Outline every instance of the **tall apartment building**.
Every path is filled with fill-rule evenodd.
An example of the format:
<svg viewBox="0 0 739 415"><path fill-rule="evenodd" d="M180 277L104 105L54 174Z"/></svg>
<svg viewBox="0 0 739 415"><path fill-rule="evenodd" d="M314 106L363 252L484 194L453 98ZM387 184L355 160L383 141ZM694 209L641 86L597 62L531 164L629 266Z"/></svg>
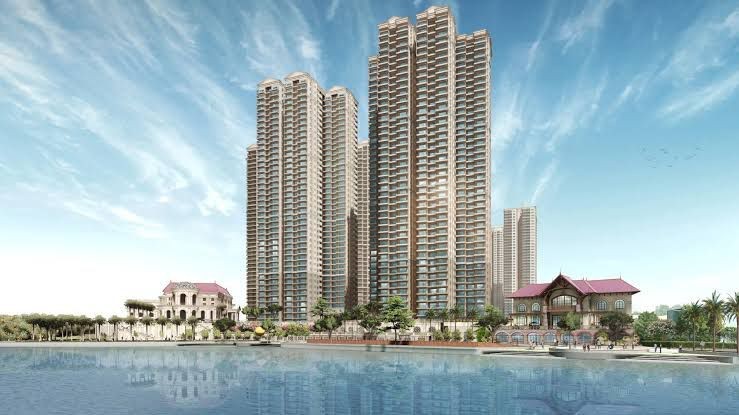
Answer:
<svg viewBox="0 0 739 415"><path fill-rule="evenodd" d="M504 287L503 283L504 271L503 261L504 255L504 239L503 226L495 226L490 229L490 243L492 247L492 279L493 293L492 304L500 310L504 310Z"/></svg>
<svg viewBox="0 0 739 415"><path fill-rule="evenodd" d="M358 304L366 304L370 301L369 278L369 187L370 180L369 171L369 145L368 141L363 141L358 144L357 151L357 251L357 298Z"/></svg>
<svg viewBox="0 0 739 415"><path fill-rule="evenodd" d="M258 144L252 144L247 148L246 159L246 304L250 306L256 305L257 301L257 257L258 253L257 226L257 182Z"/></svg>
<svg viewBox="0 0 739 415"><path fill-rule="evenodd" d="M369 57L369 113L370 185L370 288L372 297L382 301L391 296L401 296L420 317L428 310L458 305L465 309L479 307L491 301L491 248L487 234L490 221L490 106L490 38L485 30L469 35L457 35L455 20L448 7L434 6L419 14L415 26L406 18L394 17L379 25L379 54Z"/></svg>
<svg viewBox="0 0 739 415"><path fill-rule="evenodd" d="M257 144L247 149L247 305L263 307L276 303L283 307L282 320L306 321L311 319L310 310L320 297L325 297L336 309L357 304L356 185L357 102L346 88L333 88L326 93L310 75L296 71L282 81L267 79L259 84L257 94Z"/></svg>
<svg viewBox="0 0 739 415"><path fill-rule="evenodd" d="M357 305L358 270L357 263L357 162L358 108L356 100L348 89L341 87L333 87L326 94L324 104L323 171L323 258L322 295L333 309L351 308Z"/></svg>
<svg viewBox="0 0 739 415"><path fill-rule="evenodd" d="M513 305L512 300L507 298L513 292L530 284L536 283L537 273L537 222L536 207L506 208L504 212L502 262L503 281L504 311L506 315L513 312ZM493 266L497 268L498 263Z"/></svg>

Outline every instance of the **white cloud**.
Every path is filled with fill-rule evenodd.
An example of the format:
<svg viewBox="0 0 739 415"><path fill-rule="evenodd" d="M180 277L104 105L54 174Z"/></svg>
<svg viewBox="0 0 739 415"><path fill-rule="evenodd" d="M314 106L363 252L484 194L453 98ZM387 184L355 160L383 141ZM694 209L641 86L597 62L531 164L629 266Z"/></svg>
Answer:
<svg viewBox="0 0 739 415"><path fill-rule="evenodd" d="M737 71L727 77L705 85L701 87L683 94L677 95L668 101L659 111L660 116L675 121L693 116L710 109L732 96L739 87L739 71Z"/></svg>
<svg viewBox="0 0 739 415"><path fill-rule="evenodd" d="M672 55L660 75L665 78L677 84L683 84L692 82L702 73L714 71L725 66L729 59L736 56L737 41L739 40L739 7L726 15L723 7L711 7L703 15L699 16L693 24L685 30L676 44ZM715 3L722 6L726 3Z"/></svg>
<svg viewBox="0 0 739 415"><path fill-rule="evenodd" d="M316 60L320 58L320 53L319 44L317 41L301 36L299 39L299 50L302 57L309 60Z"/></svg>
<svg viewBox="0 0 739 415"><path fill-rule="evenodd" d="M558 37L558 40L564 43L563 50L565 54L569 48L575 44L583 40L603 26L607 12L614 3L614 0L590 0L578 15L566 21L561 25Z"/></svg>
<svg viewBox="0 0 739 415"><path fill-rule="evenodd" d="M326 16L329 21L334 19L332 18L334 18L339 5L339 0L331 0L331 2L327 11L327 16Z"/></svg>
<svg viewBox="0 0 739 415"><path fill-rule="evenodd" d="M422 4L423 0L413 0L413 3L414 7L418 8Z"/></svg>
<svg viewBox="0 0 739 415"><path fill-rule="evenodd" d="M535 205L539 199L540 196L546 191L556 172L557 171L558 163L557 159L552 159L539 177L535 188L530 200L530 205Z"/></svg>

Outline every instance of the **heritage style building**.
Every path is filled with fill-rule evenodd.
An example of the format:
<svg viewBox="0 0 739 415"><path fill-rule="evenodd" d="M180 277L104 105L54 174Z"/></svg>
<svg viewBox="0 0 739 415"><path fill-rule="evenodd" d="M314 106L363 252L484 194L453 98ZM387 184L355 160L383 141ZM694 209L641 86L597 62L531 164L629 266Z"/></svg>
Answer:
<svg viewBox="0 0 739 415"><path fill-rule="evenodd" d="M233 303L233 298L227 289L215 283L170 282L164 289L158 300L151 303L156 307L153 318L163 316L169 318L178 317L183 320L193 316L207 322L211 322L226 317L238 322L239 316L239 310Z"/></svg>
<svg viewBox="0 0 739 415"><path fill-rule="evenodd" d="M536 342L550 344L558 340L564 342L575 340L579 343L590 343L599 328L600 317L607 312L622 312L630 315L632 311L632 296L640 291L622 278L593 280L584 279L574 280L567 276L560 274L551 283L531 284L514 292L507 297L513 301L512 325L496 333L496 341L503 343L531 343ZM569 339L570 333L558 333L558 323L569 311L581 316L582 327L572 333L573 339Z"/></svg>

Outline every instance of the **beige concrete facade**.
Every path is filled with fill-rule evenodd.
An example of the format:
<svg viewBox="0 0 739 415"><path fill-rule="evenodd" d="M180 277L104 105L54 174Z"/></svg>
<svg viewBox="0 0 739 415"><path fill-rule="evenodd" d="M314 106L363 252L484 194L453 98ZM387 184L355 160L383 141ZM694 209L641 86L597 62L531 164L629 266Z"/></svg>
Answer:
<svg viewBox="0 0 739 415"><path fill-rule="evenodd" d="M503 282L504 274L504 247L503 226L495 226L491 228L490 235L492 250L492 279L493 299L492 304L500 310L504 310L504 286Z"/></svg>
<svg viewBox="0 0 739 415"><path fill-rule="evenodd" d="M258 208L257 197L258 193L257 182L258 148L258 144L253 144L247 148L246 163L246 302L247 306L256 306L258 302L257 299L257 292L258 286L257 281L258 275L257 271L258 253L257 224L257 216Z"/></svg>
<svg viewBox="0 0 739 415"><path fill-rule="evenodd" d="M324 102L323 173L323 259L322 296L332 308L339 310L349 309L357 305L358 285L357 206L357 159L358 107L356 99L348 89L341 87L333 87L326 94Z"/></svg>
<svg viewBox="0 0 739 415"><path fill-rule="evenodd" d="M490 221L490 38L485 30L469 35L457 35L454 18L448 7L434 6L417 15L415 26L406 18L393 17L378 26L378 54L369 58L369 114L370 184L370 296L382 302L391 296L401 296L420 317L430 309L447 308L456 305L467 309L492 302L491 269L492 249L487 234Z"/></svg>
<svg viewBox="0 0 739 415"><path fill-rule="evenodd" d="M165 288L157 300L148 301L157 308L149 315L155 319L162 316L170 319L178 316L182 321L194 316L204 322L212 322L222 318L229 318L235 321L239 321L239 311L233 302L233 298L228 290L215 283L170 282ZM127 310L129 315L134 315L134 310ZM142 317L140 311L138 317Z"/></svg>
<svg viewBox="0 0 739 415"><path fill-rule="evenodd" d="M366 141L361 141L357 148L357 283L357 296L358 304L366 304L370 301L369 278L369 184L370 180L369 171L369 143Z"/></svg>
<svg viewBox="0 0 739 415"><path fill-rule="evenodd" d="M503 296L507 297L515 291L528 285L536 282L537 274L537 222L536 207L524 207L504 209L503 240ZM503 310L507 316L513 312L512 300L505 298Z"/></svg>

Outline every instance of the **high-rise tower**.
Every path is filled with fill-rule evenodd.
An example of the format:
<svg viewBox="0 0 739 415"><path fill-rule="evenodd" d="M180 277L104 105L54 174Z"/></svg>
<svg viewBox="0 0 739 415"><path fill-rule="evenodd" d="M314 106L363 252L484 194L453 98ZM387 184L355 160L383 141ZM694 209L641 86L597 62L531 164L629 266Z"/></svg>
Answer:
<svg viewBox="0 0 739 415"><path fill-rule="evenodd" d="M454 18L448 7L434 6L419 14L415 26L406 18L393 17L379 25L379 53L369 58L370 220L370 278L371 296L383 302L390 296L401 296L420 317L428 310L456 306L465 309L481 307L492 300L491 273L491 247L487 236L490 219L490 38L485 30L468 35L457 35Z"/></svg>
<svg viewBox="0 0 739 415"><path fill-rule="evenodd" d="M528 285L536 282L537 274L537 224L536 207L524 207L504 209L503 240L503 295L506 297L515 291ZM504 312L509 315L513 310L512 300L506 298L504 302Z"/></svg>
<svg viewBox="0 0 739 415"><path fill-rule="evenodd" d="M361 141L357 148L357 285L357 290L358 304L364 304L368 303L370 298L369 281L369 186L370 179L369 172L369 143L366 141Z"/></svg>

